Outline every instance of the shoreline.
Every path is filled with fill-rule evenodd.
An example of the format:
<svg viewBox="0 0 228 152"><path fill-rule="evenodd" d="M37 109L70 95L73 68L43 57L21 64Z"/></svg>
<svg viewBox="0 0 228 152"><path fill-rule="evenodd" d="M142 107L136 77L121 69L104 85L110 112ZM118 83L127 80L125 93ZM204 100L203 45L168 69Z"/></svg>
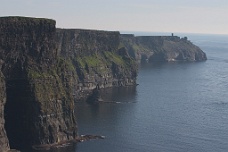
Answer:
<svg viewBox="0 0 228 152"><path fill-rule="evenodd" d="M53 148L58 148L58 146L64 147L70 144L72 144L82 142L91 140L96 139L105 139L105 136L95 135L79 135L81 136L77 136L75 139L63 141L56 143L51 144L37 145L33 145L32 148L34 150L49 150Z"/></svg>

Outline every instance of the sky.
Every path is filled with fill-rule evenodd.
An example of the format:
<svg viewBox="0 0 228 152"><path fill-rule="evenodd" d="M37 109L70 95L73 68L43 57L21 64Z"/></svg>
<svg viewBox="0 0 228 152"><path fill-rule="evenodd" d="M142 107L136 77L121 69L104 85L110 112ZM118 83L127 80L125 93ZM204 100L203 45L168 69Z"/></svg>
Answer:
<svg viewBox="0 0 228 152"><path fill-rule="evenodd" d="M228 34L228 0L0 0L0 16L23 16L44 18L48 18L56 20L58 28L69 28L92 29L115 31L143 31L148 32L193 33L224 34Z"/></svg>

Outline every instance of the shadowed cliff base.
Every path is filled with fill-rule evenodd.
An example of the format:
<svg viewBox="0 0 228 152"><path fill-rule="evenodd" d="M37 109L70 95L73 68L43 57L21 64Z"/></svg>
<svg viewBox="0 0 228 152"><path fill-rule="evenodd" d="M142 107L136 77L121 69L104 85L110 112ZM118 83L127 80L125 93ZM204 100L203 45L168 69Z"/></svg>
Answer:
<svg viewBox="0 0 228 152"><path fill-rule="evenodd" d="M6 84L7 88L6 90L7 94L7 100L6 102L4 116L5 114L5 127L10 146L12 148L16 149L20 149L29 145L30 145L31 139L29 132L30 133L30 127L33 120L32 121L33 114L35 109L32 109L33 106L34 108L36 103L31 100L28 103L28 98L32 98L32 92L31 92L27 81L25 80L7 80Z"/></svg>

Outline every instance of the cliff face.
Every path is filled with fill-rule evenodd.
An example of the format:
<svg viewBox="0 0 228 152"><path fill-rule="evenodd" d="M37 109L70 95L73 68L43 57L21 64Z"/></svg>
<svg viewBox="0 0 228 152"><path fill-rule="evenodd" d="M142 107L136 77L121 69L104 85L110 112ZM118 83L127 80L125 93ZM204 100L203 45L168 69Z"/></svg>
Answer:
<svg viewBox="0 0 228 152"><path fill-rule="evenodd" d="M49 144L73 138L73 133L77 131L74 112L74 107L73 96L71 93L71 79L73 79L66 74L73 73L67 64L58 60L55 38L55 34L56 30L55 25L55 21L52 20L16 17L0 18L0 58L3 62L2 71L5 77L6 89L6 99L5 110L3 106L0 112L6 115L1 115L1 119L5 119L5 127L11 148L16 148L29 147L32 145ZM4 131L0 130L1 134L4 134ZM68 71L66 72L62 73L62 71Z"/></svg>
<svg viewBox="0 0 228 152"><path fill-rule="evenodd" d="M121 35L121 39L122 45L124 45L128 50L129 54L133 57L139 62L162 62L167 61L165 62L174 61L202 61L207 59L206 55L200 48L188 41L186 37L185 38L181 38L176 36L142 36L136 37L133 35Z"/></svg>
<svg viewBox="0 0 228 152"><path fill-rule="evenodd" d="M92 92L90 91L98 87L98 89L103 88L118 86L136 85L137 67L135 62L131 59L127 53L126 49L119 47L120 41L120 36L119 32L96 31L88 30L75 30L57 29L57 34L56 38L58 43L58 54L60 54L61 58L69 63L76 72L77 78L74 82L75 87L73 91L74 96L76 101L80 100L88 96L84 95Z"/></svg>
<svg viewBox="0 0 228 152"><path fill-rule="evenodd" d="M4 78L1 72L0 73L0 146L1 144L0 149L0 151L3 152L9 150L9 146L8 139L6 133L5 128L4 124L5 126L4 113L4 108L6 100L6 94L5 89L6 91ZM1 60L0 62L0 68L1 66Z"/></svg>
<svg viewBox="0 0 228 152"><path fill-rule="evenodd" d="M33 18L17 17L4 17L0 19L0 110L0 151L5 151L11 148L19 149L36 145L50 144L73 139L77 134L77 125L75 120L74 107L74 101L89 100L98 100L99 94L98 90L102 88L135 85L137 74L137 66L134 58L139 61L162 61L185 60L191 61L200 60L206 60L206 55L201 50L186 39L181 39L178 37L134 37L134 35L122 35L118 32L113 32L89 30L63 29L55 29L55 20Z"/></svg>
<svg viewBox="0 0 228 152"><path fill-rule="evenodd" d="M0 59L1 63L0 96L0 142L3 149L13 148L18 149L35 145L50 144L73 139L77 133L77 125L75 120L74 107L74 101L85 99L96 89L117 86L136 85L137 67L133 59L129 57L126 49L119 46L120 42L120 36L119 32L112 32L85 30L77 30L55 29L55 20L33 18L17 17L4 17L0 19Z"/></svg>

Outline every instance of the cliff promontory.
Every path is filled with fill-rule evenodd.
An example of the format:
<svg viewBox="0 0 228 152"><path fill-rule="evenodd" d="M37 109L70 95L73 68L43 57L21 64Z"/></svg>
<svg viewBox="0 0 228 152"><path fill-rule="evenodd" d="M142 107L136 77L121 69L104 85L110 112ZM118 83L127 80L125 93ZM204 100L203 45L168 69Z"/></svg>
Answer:
<svg viewBox="0 0 228 152"><path fill-rule="evenodd" d="M207 59L206 55L199 47L195 45L186 38L188 37L181 38L177 36L136 36L128 34L124 34L122 35L121 36L121 41L122 45L126 47L130 55L134 58L139 62L160 62L181 61L202 61Z"/></svg>
<svg viewBox="0 0 228 152"><path fill-rule="evenodd" d="M0 20L0 67L1 65L0 77L0 151L6 151L10 148L20 149L37 145L55 144L61 142L73 139L77 136L77 127L74 110L74 101L85 99L93 92L93 89L97 89L115 86L127 86L136 84L137 68L135 61L130 57L125 49L119 47L120 41L120 36L119 32L113 32L86 30L56 29L54 20L37 18L15 17L2 17Z"/></svg>

